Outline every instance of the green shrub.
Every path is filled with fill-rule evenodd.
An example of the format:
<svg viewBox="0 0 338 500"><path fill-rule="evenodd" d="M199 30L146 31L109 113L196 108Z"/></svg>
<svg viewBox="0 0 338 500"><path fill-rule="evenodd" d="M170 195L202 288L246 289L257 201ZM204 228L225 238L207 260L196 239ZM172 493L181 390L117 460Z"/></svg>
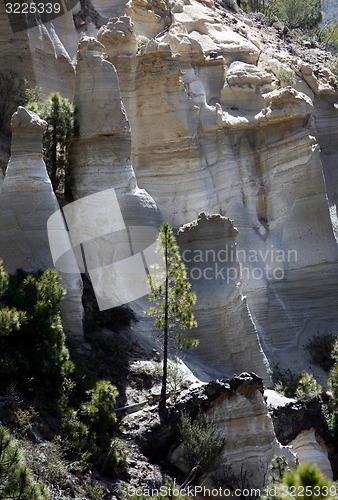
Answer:
<svg viewBox="0 0 338 500"><path fill-rule="evenodd" d="M274 366L272 373L272 377L275 384L275 390L280 393L288 397L293 397L295 394L297 388L298 376L292 373L289 369L285 371L280 370L278 366Z"/></svg>
<svg viewBox="0 0 338 500"><path fill-rule="evenodd" d="M6 500L45 500L50 498L47 489L42 485L37 483L28 469L23 460L22 454L7 430L3 427L0 427L0 498Z"/></svg>
<svg viewBox="0 0 338 500"><path fill-rule="evenodd" d="M316 27L322 19L321 10L321 4L320 0L270 0L267 9L267 16L271 19L277 18L291 29L296 28L307 30Z"/></svg>
<svg viewBox="0 0 338 500"><path fill-rule="evenodd" d="M330 372L328 380L328 388L332 394L332 398L327 407L327 419L328 425L334 437L338 440L338 363L336 363Z"/></svg>
<svg viewBox="0 0 338 500"><path fill-rule="evenodd" d="M64 289L59 283L57 272L51 269L31 275L21 270L10 276L4 273L0 263L0 288L2 292L0 314L0 374L3 383L9 384L15 380L19 390L36 395L38 393L46 401L55 403L60 396L63 380L72 372L73 368L65 342L65 335L63 329L58 305L65 293Z"/></svg>
<svg viewBox="0 0 338 500"><path fill-rule="evenodd" d="M302 399L306 399L314 397L322 391L322 387L318 384L312 374L306 372L302 372L298 374L294 374L289 370L283 372L277 368L274 368L273 378L275 382L275 390L288 397L296 397Z"/></svg>
<svg viewBox="0 0 338 500"><path fill-rule="evenodd" d="M183 456L190 469L198 467L199 471L198 475L205 474L211 470L214 464L220 457L225 445L225 441L219 437L216 425L213 419L200 412L194 420L183 411L179 427L179 432L183 445Z"/></svg>
<svg viewBox="0 0 338 500"><path fill-rule="evenodd" d="M306 498L310 500L332 500L337 497L330 493L331 481L326 477L322 473L317 466L307 463L303 463L294 469L286 472L281 486L279 489L279 498L282 500L291 499L302 499ZM331 490L335 494L336 487Z"/></svg>
<svg viewBox="0 0 338 500"><path fill-rule="evenodd" d="M175 402L180 391L185 380L185 372L180 363L178 358L169 361L168 366L167 377L167 381L168 391L171 398L172 398Z"/></svg>
<svg viewBox="0 0 338 500"><path fill-rule="evenodd" d="M118 392L115 386L108 380L100 380L93 389L87 391L88 396L90 396L90 400L82 405L82 414L85 416L92 431L96 433L99 441L105 442L106 436L109 436L114 431L117 420L116 415L113 410Z"/></svg>
<svg viewBox="0 0 338 500"><path fill-rule="evenodd" d="M16 430L19 434L23 436L27 434L28 431L31 426L33 421L38 415L38 414L32 406L28 408L20 408L15 412L16 424Z"/></svg>
<svg viewBox="0 0 338 500"><path fill-rule="evenodd" d="M329 67L332 72L335 76L337 79L338 77L338 56L333 57L329 63Z"/></svg>
<svg viewBox="0 0 338 500"><path fill-rule="evenodd" d="M291 70L281 65L273 69L273 72L278 79L280 83L281 86L293 86L296 82L296 76L294 72Z"/></svg>
<svg viewBox="0 0 338 500"><path fill-rule="evenodd" d="M275 456L271 463L270 470L270 474L268 478L268 482L266 486L263 491L263 495L260 498L260 500L279 500L275 494L277 488L282 482L286 472L289 470L287 462L285 456Z"/></svg>
<svg viewBox="0 0 338 500"><path fill-rule="evenodd" d="M325 50L329 50L333 52L338 50L338 22L328 22L323 28L317 32L317 37L320 44L325 45Z"/></svg>
<svg viewBox="0 0 338 500"><path fill-rule="evenodd" d="M112 473L117 465L123 460L123 451L119 441L114 435L117 431L116 426L117 420L116 415L113 411L118 393L116 387L107 380L99 380L95 387L86 393L90 396L90 400L82 405L81 412L89 428L92 441L91 446L95 445L94 461L101 464L101 470L107 473Z"/></svg>
<svg viewBox="0 0 338 500"><path fill-rule="evenodd" d="M62 431L67 441L67 448L74 458L89 462L89 461L100 467L101 472L111 475L115 473L116 468L120 463L124 461L124 452L121 444L119 440L116 436L117 430L117 420L115 412L113 411L118 393L116 387L107 380L99 380L95 387L86 392L90 399L81 406L80 410L69 409L62 420Z"/></svg>
<svg viewBox="0 0 338 500"><path fill-rule="evenodd" d="M311 398L316 396L322 391L322 387L317 382L313 375L306 372L302 372L298 378L297 387L295 393L296 398L304 399Z"/></svg>
<svg viewBox="0 0 338 500"><path fill-rule="evenodd" d="M78 413L75 409L69 408L65 413L61 421L61 431L66 439L65 446L68 452L73 458L80 459L87 461L90 459L91 454L89 450L90 446L90 438L89 427L79 419Z"/></svg>
<svg viewBox="0 0 338 500"><path fill-rule="evenodd" d="M324 369L325 371L329 372L333 365L334 364L333 351L335 343L338 337L334 334L330 333L328 334L315 336L311 340L307 345L306 348L309 352L311 356L312 362Z"/></svg>

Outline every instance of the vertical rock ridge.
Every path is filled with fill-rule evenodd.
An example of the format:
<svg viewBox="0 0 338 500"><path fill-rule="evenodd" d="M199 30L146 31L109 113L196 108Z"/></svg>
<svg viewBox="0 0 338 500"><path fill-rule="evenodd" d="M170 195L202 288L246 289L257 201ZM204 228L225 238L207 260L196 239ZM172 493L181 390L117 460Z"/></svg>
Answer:
<svg viewBox="0 0 338 500"><path fill-rule="evenodd" d="M35 114L20 106L12 118L12 152L0 196L0 255L4 262L4 267L7 272L13 273L19 268L29 271L37 271L54 266L50 250L47 229L47 219L60 208L53 190L42 155L42 139L43 129L47 124ZM67 295L61 305L63 321L66 333L70 335L75 339L80 340L83 334L82 325L82 283L80 274L61 275L61 282L67 290Z"/></svg>

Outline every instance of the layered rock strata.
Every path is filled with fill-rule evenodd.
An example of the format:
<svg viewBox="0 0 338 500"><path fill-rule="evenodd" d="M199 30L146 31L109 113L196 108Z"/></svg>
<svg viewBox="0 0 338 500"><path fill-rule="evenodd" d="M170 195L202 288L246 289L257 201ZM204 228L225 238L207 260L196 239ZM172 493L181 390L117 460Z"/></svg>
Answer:
<svg viewBox="0 0 338 500"><path fill-rule="evenodd" d="M35 26L26 28L25 14L11 14L14 25L10 23L9 16L6 12L6 7L3 2L0 6L0 73L6 73L10 71L27 80L30 87L38 86L46 97L51 91L58 91L67 98L72 99L74 88L74 70L72 62L76 49L78 38L73 21L72 12L68 11L60 17L56 17L53 21L42 24L38 18ZM12 30L22 25L23 29L16 31ZM17 20L20 16L21 24Z"/></svg>
<svg viewBox="0 0 338 500"><path fill-rule="evenodd" d="M297 72L286 68L280 59L299 64L284 52L279 53L265 47L264 37L232 18L225 23L214 9L193 0L185 2L177 2L172 10L171 24L151 38L145 29L141 32L143 13L136 9L128 11L128 15L113 19L98 31L98 38L105 46L108 58L116 67L119 77L122 98L130 121L132 134L132 159L138 181L153 197L166 220L176 228L195 219L200 212L221 214L233 220L239 233L236 239L242 289L265 354L272 363L286 369L292 364L294 371L311 370L324 382L325 374L311 364L303 347L313 335L335 329L338 321L334 303L338 253L332 226L334 206L328 207L324 175L317 138L313 119L316 87L316 78L304 67ZM334 141L330 141L327 151L331 159L330 175L334 177ZM327 92L333 93L327 105L333 118L335 90L328 82ZM214 317L209 315L209 323L203 325L206 332L213 329ZM219 287L217 283L210 281L206 290ZM235 329L228 328L230 338L235 335ZM138 50L135 56L135 37L138 41ZM320 129L319 114L315 125ZM213 251L213 242L209 241L209 249ZM330 180L330 193L335 187Z"/></svg>
<svg viewBox="0 0 338 500"><path fill-rule="evenodd" d="M140 252L155 242L161 218L155 203L145 190L139 188L131 162L131 141L129 125L121 99L117 74L114 66L103 58L103 45L93 38L84 37L80 40L76 75L75 104L77 111L78 133L73 146L73 191L75 199L85 200L92 195L103 196L107 193L106 208L112 202L115 207L114 212L120 214L120 225L113 231L102 225L99 236L87 242L85 250L88 270L109 303L109 296L116 296L115 306L131 300L119 292L118 281L130 280L130 297L138 298L150 291ZM92 223L99 225L103 207L99 207L91 213ZM115 275L113 267L106 266L121 266ZM80 210L79 217L84 217Z"/></svg>
<svg viewBox="0 0 338 500"><path fill-rule="evenodd" d="M328 477L337 476L337 466L336 451L332 441L332 437L328 429L323 410L321 398L317 397L310 400L283 402L276 404L269 408L277 438L285 446L290 446L292 450L298 457L300 462L310 461L316 464Z"/></svg>
<svg viewBox="0 0 338 500"><path fill-rule="evenodd" d="M319 442L316 436L315 430L313 428L302 431L290 444L292 450L296 455L300 463L309 463L316 464L326 477L332 478L332 470L330 462L328 458L328 450L326 446L323 442Z"/></svg>
<svg viewBox="0 0 338 500"><path fill-rule="evenodd" d="M187 270L187 276L197 297L194 313L199 327L190 334L199 339L199 345L195 352L214 367L225 373L239 373L244 365L250 370L254 370L268 382L268 363L261 348L256 330L245 298L241 293L240 270L240 264L236 255L236 239L238 232L232 221L219 215L208 215L201 213L196 221L180 227L177 237L183 261Z"/></svg>
<svg viewBox="0 0 338 500"><path fill-rule="evenodd" d="M219 440L224 440L224 448L222 454L216 459L210 474L206 471L199 480L204 484L210 486L222 485L223 487L238 488L242 487L263 488L271 461L276 455L285 455L290 464L294 464L294 458L288 449L282 447L276 438L271 419L268 414L263 395L263 385L262 380L254 374L243 373L229 380L218 380L188 391L180 399L174 407L169 407L168 417L165 426L160 423L147 427L147 437L140 435L139 440L141 446L151 458L155 458L157 453L161 455L165 452L169 453L170 461L187 474L191 472L185 461L183 452L184 442L180 444L180 438L178 430L182 410L193 420L201 412L205 414L215 423ZM244 478L246 483L241 485Z"/></svg>
<svg viewBox="0 0 338 500"><path fill-rule="evenodd" d="M51 184L42 155L42 134L46 123L35 114L20 106L12 118L12 134L11 157L3 184L0 197L0 255L4 262L4 269L12 274L19 268L29 271L36 271L48 268L53 266L47 231L47 222L50 216L60 208ZM82 325L82 282L79 273L61 275L61 282L67 290L67 295L61 305L63 321L66 332L76 339L81 339L83 334ZM63 238L66 234L66 229L63 223Z"/></svg>

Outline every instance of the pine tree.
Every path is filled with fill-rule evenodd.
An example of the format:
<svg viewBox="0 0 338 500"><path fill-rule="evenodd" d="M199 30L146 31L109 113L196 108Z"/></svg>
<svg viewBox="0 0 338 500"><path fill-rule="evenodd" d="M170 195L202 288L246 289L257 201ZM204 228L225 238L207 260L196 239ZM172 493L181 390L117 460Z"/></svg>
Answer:
<svg viewBox="0 0 338 500"><path fill-rule="evenodd" d="M0 376L3 382L9 383L15 380L21 390L31 392L41 390L44 397L50 402L59 397L63 382L73 369L73 365L69 358L69 352L66 346L59 308L59 304L65 294L64 288L60 285L57 273L54 269L48 269L43 272L32 274L19 270L13 275L9 275L4 271L0 260Z"/></svg>
<svg viewBox="0 0 338 500"><path fill-rule="evenodd" d="M309 463L303 463L292 470L286 472L281 485L277 490L277 498L281 500L287 500L291 498L295 500L307 499L312 500L333 500L336 496L336 487L331 482L320 470L316 465Z"/></svg>
<svg viewBox="0 0 338 500"><path fill-rule="evenodd" d="M51 497L45 487L35 482L30 472L24 462L18 446L14 442L8 431L4 427L0 427L0 499L23 500L46 500Z"/></svg>
<svg viewBox="0 0 338 500"><path fill-rule="evenodd" d="M71 181L70 146L74 128L74 106L66 99L61 97L59 93L52 93L46 101L40 101L28 104L27 107L36 113L47 122L47 127L44 133L43 138L44 158L54 191L64 191L66 196L69 194Z"/></svg>
<svg viewBox="0 0 338 500"><path fill-rule="evenodd" d="M163 332L163 365L162 384L159 405L159 410L163 412L166 408L169 340L173 339L177 346L181 349L196 346L198 342L196 339L184 337L182 333L187 330L197 327L197 323L192 312L192 308L196 301L196 296L194 292L190 292L191 285L188 281L184 264L181 259L178 246L172 229L166 222L160 227L159 240L159 251L162 250L163 256L164 270L149 275L149 281L151 289L149 299L154 305L145 313L154 317L154 326Z"/></svg>

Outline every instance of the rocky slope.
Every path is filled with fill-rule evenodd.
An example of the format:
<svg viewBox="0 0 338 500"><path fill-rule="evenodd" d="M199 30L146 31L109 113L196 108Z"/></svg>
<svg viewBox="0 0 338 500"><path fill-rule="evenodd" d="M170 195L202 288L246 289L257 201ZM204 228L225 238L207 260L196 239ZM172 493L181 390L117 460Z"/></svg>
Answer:
<svg viewBox="0 0 338 500"><path fill-rule="evenodd" d="M261 17L251 18L210 1L121 0L116 2L97 0L85 3L52 22L12 34L5 13L0 10L0 71L11 69L28 79L31 85L39 84L46 95L53 89L75 100L79 131L73 143L74 200L114 188L126 227L139 228L135 246L142 251L147 243L142 227L156 228L166 219L175 229L192 286L197 295L196 314L200 344L193 356L192 372L202 365L205 374L216 372L225 377L246 370L255 372L270 385L270 368L277 364L283 369L311 371L325 383L325 374L312 364L304 347L312 336L337 330L338 316L336 306L338 258L337 176L335 170L338 157L338 116L337 81L324 64L329 55L290 39L278 25L269 27ZM31 130L18 131L13 121L12 156L0 194L2 239L0 252L8 269L50 266L45 229L32 227L32 223L46 224L46 217L58 208L43 166L40 152L29 139ZM102 256L106 264L132 253L126 233L120 233L116 253L111 244L117 236L110 234L89 244L91 253ZM256 407L250 434L263 425L269 427L270 442L276 442L261 399ZM312 434L293 436L295 449L304 449L304 439L327 470L324 454L314 442ZM149 337L152 321L143 317L145 299L131 303L139 318L138 333ZM30 204L34 189L42 193L38 212L22 225L17 213L33 213ZM109 294L119 295L105 270L94 277ZM247 412L239 400L230 412ZM39 231L39 238L25 238L33 229ZM28 242L17 251L12 251L18 241ZM22 152L17 156L18 138ZM98 267L95 261L89 273Z"/></svg>

